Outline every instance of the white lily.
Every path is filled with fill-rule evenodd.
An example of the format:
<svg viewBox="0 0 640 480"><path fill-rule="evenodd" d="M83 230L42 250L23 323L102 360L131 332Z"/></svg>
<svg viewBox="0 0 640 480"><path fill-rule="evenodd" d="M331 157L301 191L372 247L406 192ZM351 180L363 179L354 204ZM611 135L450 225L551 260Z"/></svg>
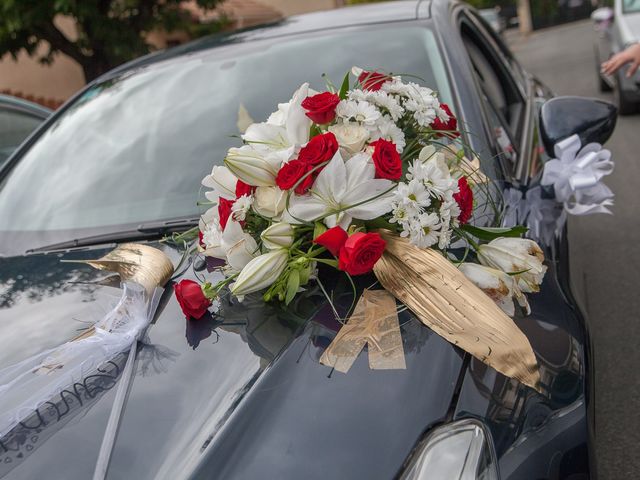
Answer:
<svg viewBox="0 0 640 480"><path fill-rule="evenodd" d="M271 225L261 233L263 244L267 249L272 250L280 248L287 248L292 245L294 237L294 230L292 226L285 222L279 222Z"/></svg>
<svg viewBox="0 0 640 480"><path fill-rule="evenodd" d="M299 220L312 221L323 219L325 224L330 228L339 225L346 230L350 224L352 219L369 220L376 218L391 210L391 200L392 193L388 191L393 187L394 182L384 179L375 179L375 168L369 155L365 153L360 153L353 156L346 164L338 150L326 167L321 171L308 194L300 196L296 195L291 196L289 209L284 212L283 218L291 223L299 223Z"/></svg>
<svg viewBox="0 0 640 480"><path fill-rule="evenodd" d="M275 282L287 266L288 256L288 250L280 248L261 255L250 261L241 271L231 289L231 293L240 299L245 295L261 290L268 287Z"/></svg>
<svg viewBox="0 0 640 480"><path fill-rule="evenodd" d="M306 82L296 91L288 104L279 104L279 110L272 115L267 122L251 124L242 137L247 144L258 144L273 150L282 150L297 145L303 145L309 141L311 121L307 116L301 105L302 101L309 95L309 86Z"/></svg>
<svg viewBox="0 0 640 480"><path fill-rule="evenodd" d="M520 289L524 292L537 292L546 272L547 267L543 265L544 253L535 241L528 239L500 237L478 248L478 260L484 265L498 269L506 273L516 274L514 276Z"/></svg>
<svg viewBox="0 0 640 480"><path fill-rule="evenodd" d="M521 306L525 308L527 314L531 312L525 295L519 289L515 282L513 277L500 270L472 263L463 263L458 267L462 273L488 296L508 315L512 317L515 313L513 298L515 296Z"/></svg>
<svg viewBox="0 0 640 480"><path fill-rule="evenodd" d="M203 241L205 245L204 255L225 260L231 271L239 271L253 259L259 253L258 246L256 242L251 235L243 231L241 225L230 217L223 232L220 228L219 222L216 215L214 219L206 224L203 230Z"/></svg>
<svg viewBox="0 0 640 480"><path fill-rule="evenodd" d="M218 197L222 197L226 199L233 200L236 198L235 192L236 184L238 179L234 176L228 168L223 166L214 166L211 173L203 178L202 183L203 186L213 189L213 192L206 192L205 195L210 201L217 202Z"/></svg>

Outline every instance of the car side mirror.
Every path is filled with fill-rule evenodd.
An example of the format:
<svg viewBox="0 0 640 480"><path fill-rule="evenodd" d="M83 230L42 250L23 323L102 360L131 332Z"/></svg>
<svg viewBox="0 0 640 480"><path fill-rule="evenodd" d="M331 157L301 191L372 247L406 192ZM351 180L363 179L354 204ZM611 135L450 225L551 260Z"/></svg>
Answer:
<svg viewBox="0 0 640 480"><path fill-rule="evenodd" d="M604 144L611 136L615 128L617 117L617 108L611 103L596 99L573 96L554 97L543 104L540 111L540 133L546 151L551 157L555 157L554 148L556 143L576 133L579 137L582 145L594 142Z"/></svg>
<svg viewBox="0 0 640 480"><path fill-rule="evenodd" d="M603 7L597 9L592 12L591 17L592 21L596 23L609 22L613 19L614 13L613 9L607 7Z"/></svg>

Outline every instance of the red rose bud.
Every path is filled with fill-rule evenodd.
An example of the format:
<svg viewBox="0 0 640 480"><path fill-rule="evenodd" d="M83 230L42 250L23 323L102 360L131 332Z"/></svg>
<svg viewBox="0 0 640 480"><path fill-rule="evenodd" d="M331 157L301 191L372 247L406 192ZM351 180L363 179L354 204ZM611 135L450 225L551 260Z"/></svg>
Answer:
<svg viewBox="0 0 640 480"><path fill-rule="evenodd" d="M317 124L326 124L330 122L334 119L336 114L335 111L336 107L340 101L339 95L329 92L323 92L310 97L305 98L300 105L307 111L305 115Z"/></svg>
<svg viewBox="0 0 640 480"><path fill-rule="evenodd" d="M310 171L310 166L306 162L296 159L288 162L281 167L276 177L276 185L282 190L288 190L294 187L299 180L308 172ZM313 182L312 175L307 175L296 188L295 192L299 194L305 193L310 187Z"/></svg>
<svg viewBox="0 0 640 480"><path fill-rule="evenodd" d="M254 192L256 187L247 184L240 180L237 180L235 190L236 199L244 195L250 195Z"/></svg>
<svg viewBox="0 0 640 480"><path fill-rule="evenodd" d="M206 314L211 302L204 294L201 285L194 281L184 279L174 286L174 290L176 298L186 318L190 318L199 319Z"/></svg>
<svg viewBox="0 0 640 480"><path fill-rule="evenodd" d="M380 139L370 144L374 147L373 157L376 173L376 178L388 179L396 181L400 180L402 173L402 162L400 156L397 151L395 144L384 139Z"/></svg>
<svg viewBox="0 0 640 480"><path fill-rule="evenodd" d="M219 197L218 202L218 206L219 222L223 231L225 228L227 223L230 216L232 212L232 207L234 203L234 200L228 200L222 197Z"/></svg>
<svg viewBox="0 0 640 480"><path fill-rule="evenodd" d="M440 106L446 112L450 119L446 122L441 121L438 117L430 124L431 128L442 132L436 133L436 137L441 137L446 136L455 138L461 135L457 130L457 121L456 117L452 114L450 109L447 104L442 103Z"/></svg>
<svg viewBox="0 0 640 480"><path fill-rule="evenodd" d="M324 162L331 160L339 147L336 137L333 133L329 132L330 133L321 134L314 137L301 149L298 155L298 160L303 161L315 166Z"/></svg>
<svg viewBox="0 0 640 480"><path fill-rule="evenodd" d="M326 248L334 257L338 257L341 250L348 238L347 232L339 226L336 226L326 231L314 239L313 242Z"/></svg>
<svg viewBox="0 0 640 480"><path fill-rule="evenodd" d="M358 81L364 90L374 91L378 91L384 83L392 79L392 77L388 75L378 72L374 72L364 71L358 76Z"/></svg>
<svg viewBox="0 0 640 480"><path fill-rule="evenodd" d="M359 232L350 236L346 241L339 254L339 269L344 271L352 275L360 275L370 272L385 250L386 242L376 233L365 233Z"/></svg>
<svg viewBox="0 0 640 480"><path fill-rule="evenodd" d="M463 176L458 179L459 192L454 194L453 197L457 203L460 209L460 214L458 218L461 225L466 224L471 217L473 210L473 192L468 183L467 178Z"/></svg>

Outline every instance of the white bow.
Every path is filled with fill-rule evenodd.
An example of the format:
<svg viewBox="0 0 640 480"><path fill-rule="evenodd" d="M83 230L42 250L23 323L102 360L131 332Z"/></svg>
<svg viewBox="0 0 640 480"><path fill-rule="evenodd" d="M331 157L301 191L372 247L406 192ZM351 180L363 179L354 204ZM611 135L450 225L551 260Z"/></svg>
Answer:
<svg viewBox="0 0 640 480"><path fill-rule="evenodd" d="M503 193L504 211L502 226L509 227L519 224L525 224L528 229L527 237L548 244L552 242L554 235L559 237L566 221L567 212L553 199L542 197L542 190L540 185L527 190L525 197L522 192L513 188L506 189Z"/></svg>
<svg viewBox="0 0 640 480"><path fill-rule="evenodd" d="M603 177L612 173L614 166L610 151L602 148L602 144L594 143L588 144L581 149L581 143L578 135L573 135L555 144L554 150L556 158L545 163L541 182L543 186L553 185L557 201L564 204L567 213L574 215L583 215L595 213L612 213L607 207L613 205L613 192L600 181Z"/></svg>

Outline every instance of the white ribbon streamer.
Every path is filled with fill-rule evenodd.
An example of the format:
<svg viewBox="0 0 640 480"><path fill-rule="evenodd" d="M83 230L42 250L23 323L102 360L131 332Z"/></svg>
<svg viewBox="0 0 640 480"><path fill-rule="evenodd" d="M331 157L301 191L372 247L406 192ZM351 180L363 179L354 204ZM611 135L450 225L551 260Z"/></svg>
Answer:
<svg viewBox="0 0 640 480"><path fill-rule="evenodd" d="M546 186L553 185L557 201L563 204L568 214L576 215L584 215L596 213L612 213L607 207L613 205L613 192L600 180L605 176L613 172L614 163L611 159L611 152L597 143L589 143L581 149L581 143L578 135L573 135L555 144L554 149L556 158L545 163L542 177L541 185Z"/></svg>
<svg viewBox="0 0 640 480"><path fill-rule="evenodd" d="M512 188L507 189L503 192L504 212L502 226L509 227L519 224L527 226L528 230L527 237L549 244L553 241L554 236L559 237L567 220L567 211L553 199L543 197L541 187L537 186L528 190L525 195L519 190Z"/></svg>
<svg viewBox="0 0 640 480"><path fill-rule="evenodd" d="M78 382L118 354L127 351L149 324L154 308L148 308L144 287L134 283L124 283L122 295L112 310L93 325L94 332L87 336L33 356L19 363L0 370L0 439L4 436L42 405L71 385Z"/></svg>

